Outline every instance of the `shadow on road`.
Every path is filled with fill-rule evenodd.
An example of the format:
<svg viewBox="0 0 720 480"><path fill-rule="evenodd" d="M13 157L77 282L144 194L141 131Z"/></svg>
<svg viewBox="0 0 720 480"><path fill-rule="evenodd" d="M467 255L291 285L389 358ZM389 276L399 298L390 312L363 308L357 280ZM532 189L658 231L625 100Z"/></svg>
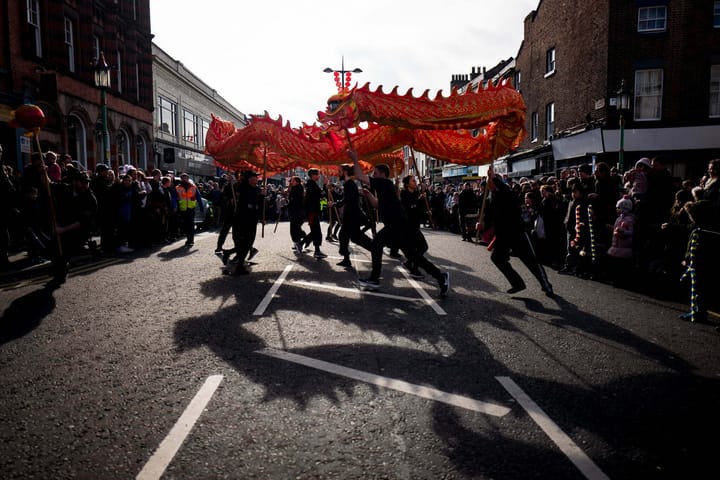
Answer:
<svg viewBox="0 0 720 480"><path fill-rule="evenodd" d="M26 335L40 325L43 319L47 316L55 309L56 303L53 293L57 287L49 284L44 287L33 291L25 295L14 300L5 310L0 318L0 344L3 344Z"/></svg>
<svg viewBox="0 0 720 480"><path fill-rule="evenodd" d="M291 306L299 322L309 318L346 324L405 343L435 346L445 341L451 348L449 354L394 345L360 344L331 344L294 348L284 345L282 323L271 311L258 318L251 313L277 276L277 272L258 272L243 278L215 278L200 287L205 296L223 299L223 307L211 314L177 321L174 340L179 351L207 347L245 377L265 388L264 402L287 398L305 410L313 398L323 398L335 404L356 394L357 381L271 358L255 352L268 346L265 340L243 326L260 318L274 322L284 349L299 355L488 402L509 405L509 395L494 377L511 376L582 449L589 449L596 455L595 462L613 478L678 478L683 472L708 470L714 457L708 439L720 431L720 418L715 412L720 400L720 381L693 376L694 366L668 350L616 324L585 311L559 296L554 307L526 297L513 297L524 303L524 309L506 300L485 299L475 314L449 316L439 321L422 304L396 309L390 299L338 299L336 293L313 289L311 301L297 302L298 293L291 282L286 282L272 301ZM498 420L434 402L427 421L438 437L416 440L420 453L443 442L441 454L465 475L500 478L573 478L581 474L517 404L506 418ZM606 369L623 368L612 359L614 352L657 366L648 375L611 375L615 380L602 384L578 372L567 349L555 352L550 343L540 343L537 328L569 345L580 335L587 351L596 342L604 357L589 359ZM564 381L548 380L542 367L537 376L530 374L534 369L522 350L505 352L522 358L520 362L496 358L496 346L488 346L477 333L485 326L510 332L518 345L533 344L537 362L550 360L562 368ZM294 280L318 281L330 267L320 261L314 271L293 271ZM366 301L388 303L385 314L363 314ZM471 306L478 302L472 296L456 293L444 302ZM538 463L537 472L527 472L527 465ZM495 290L481 282L481 289ZM522 439L523 432L533 437Z"/></svg>

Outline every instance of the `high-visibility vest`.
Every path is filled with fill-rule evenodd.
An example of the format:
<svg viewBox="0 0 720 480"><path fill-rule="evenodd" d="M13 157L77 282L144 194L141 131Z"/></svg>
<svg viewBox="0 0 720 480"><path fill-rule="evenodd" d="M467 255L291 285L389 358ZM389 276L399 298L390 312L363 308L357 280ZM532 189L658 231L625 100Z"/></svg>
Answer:
<svg viewBox="0 0 720 480"><path fill-rule="evenodd" d="M176 190L178 194L178 205L179 211L185 211L189 209L195 209L197 201L196 200L197 190L195 186L191 183L187 189L180 185L176 186Z"/></svg>

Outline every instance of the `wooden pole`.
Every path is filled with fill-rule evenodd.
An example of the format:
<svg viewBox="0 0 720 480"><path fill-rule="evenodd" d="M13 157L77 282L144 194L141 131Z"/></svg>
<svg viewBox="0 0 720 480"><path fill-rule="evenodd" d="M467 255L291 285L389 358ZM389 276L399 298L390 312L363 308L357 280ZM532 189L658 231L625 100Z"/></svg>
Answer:
<svg viewBox="0 0 720 480"><path fill-rule="evenodd" d="M261 238L264 238L264 233L266 221L266 215L267 193L268 193L267 186L267 148L268 147L264 146L263 151L263 183L265 190L265 196L263 197L262 218Z"/></svg>
<svg viewBox="0 0 720 480"><path fill-rule="evenodd" d="M430 222L431 227L435 230L435 225L431 210L427 196L427 192L423 192L423 182L421 181L418 185L421 194L425 193L424 197L424 201L426 208L426 213ZM419 177L419 173L416 162L414 148L410 146L411 157L413 169Z"/></svg>

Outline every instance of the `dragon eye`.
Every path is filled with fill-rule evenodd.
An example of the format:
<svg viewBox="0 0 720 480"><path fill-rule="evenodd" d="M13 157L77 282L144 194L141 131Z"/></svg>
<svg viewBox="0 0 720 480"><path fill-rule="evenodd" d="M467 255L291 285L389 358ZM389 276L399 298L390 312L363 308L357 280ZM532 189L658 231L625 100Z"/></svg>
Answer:
<svg viewBox="0 0 720 480"><path fill-rule="evenodd" d="M334 112L340 105L341 102L340 102L336 100L333 100L328 102L328 109L330 112Z"/></svg>

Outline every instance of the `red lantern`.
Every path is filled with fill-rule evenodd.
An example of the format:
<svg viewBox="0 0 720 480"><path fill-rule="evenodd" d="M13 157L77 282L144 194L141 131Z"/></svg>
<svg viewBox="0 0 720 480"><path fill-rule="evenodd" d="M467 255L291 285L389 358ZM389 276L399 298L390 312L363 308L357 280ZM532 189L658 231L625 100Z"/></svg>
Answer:
<svg viewBox="0 0 720 480"><path fill-rule="evenodd" d="M9 120L8 125L12 128L23 128L27 130L36 131L45 125L47 120L44 113L40 107L30 104L22 105L12 112L14 116Z"/></svg>

